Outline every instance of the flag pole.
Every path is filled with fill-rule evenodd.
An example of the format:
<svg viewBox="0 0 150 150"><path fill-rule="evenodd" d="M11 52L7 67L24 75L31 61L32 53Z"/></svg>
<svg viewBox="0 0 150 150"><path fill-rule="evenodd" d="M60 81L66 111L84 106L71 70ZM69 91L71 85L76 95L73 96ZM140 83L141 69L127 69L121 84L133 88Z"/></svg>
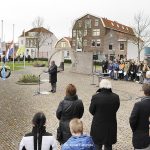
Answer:
<svg viewBox="0 0 150 150"><path fill-rule="evenodd" d="M1 53L2 51L1 58L1 66L2 64L2 57L3 51L2 50L3 38L3 20L1 20Z"/></svg>
<svg viewBox="0 0 150 150"><path fill-rule="evenodd" d="M14 23L13 25L13 72L14 70Z"/></svg>
<svg viewBox="0 0 150 150"><path fill-rule="evenodd" d="M25 67L25 57L26 45L25 33L25 29L24 32L24 69Z"/></svg>

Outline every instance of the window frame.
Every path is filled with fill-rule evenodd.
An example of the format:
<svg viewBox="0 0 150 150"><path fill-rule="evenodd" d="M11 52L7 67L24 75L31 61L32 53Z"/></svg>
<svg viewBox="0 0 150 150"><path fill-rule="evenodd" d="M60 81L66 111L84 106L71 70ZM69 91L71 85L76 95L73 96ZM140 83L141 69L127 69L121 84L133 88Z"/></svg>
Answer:
<svg viewBox="0 0 150 150"><path fill-rule="evenodd" d="M125 43L120 43L120 50L123 51L125 50Z"/></svg>
<svg viewBox="0 0 150 150"><path fill-rule="evenodd" d="M92 32L92 36L100 36L100 29L93 29Z"/></svg>

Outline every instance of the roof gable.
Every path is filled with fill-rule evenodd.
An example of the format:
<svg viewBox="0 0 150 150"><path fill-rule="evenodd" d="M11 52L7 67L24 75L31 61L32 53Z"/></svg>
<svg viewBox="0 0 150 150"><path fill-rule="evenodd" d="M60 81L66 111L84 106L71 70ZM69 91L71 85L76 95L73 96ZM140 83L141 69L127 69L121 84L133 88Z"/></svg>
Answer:
<svg viewBox="0 0 150 150"><path fill-rule="evenodd" d="M33 28L24 33L23 31L22 35L19 36L22 37L25 35L26 36L29 36L27 35L31 32L37 32L41 33L39 32L45 33L54 34L52 32L48 30L43 27L39 27L37 28Z"/></svg>
<svg viewBox="0 0 150 150"><path fill-rule="evenodd" d="M102 18L103 24L104 22L104 27L107 28L121 32L132 35L136 36L135 35L133 29L130 27L119 23L115 21L108 20L107 18Z"/></svg>

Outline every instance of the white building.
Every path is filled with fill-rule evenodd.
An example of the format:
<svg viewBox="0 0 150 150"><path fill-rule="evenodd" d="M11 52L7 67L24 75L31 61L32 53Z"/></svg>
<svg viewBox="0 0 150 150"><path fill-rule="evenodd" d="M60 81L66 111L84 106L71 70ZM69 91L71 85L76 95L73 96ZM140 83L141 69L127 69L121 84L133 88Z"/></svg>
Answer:
<svg viewBox="0 0 150 150"><path fill-rule="evenodd" d="M26 32L21 33L23 34L18 38L19 46L19 48L24 47L25 47L25 56L26 56L30 55L32 59L33 58L37 58L38 56L38 54L40 59L41 58L49 58L51 52L55 45L57 41L57 39L55 35L50 31L42 27L38 27L40 28L34 28ZM38 53L38 47L39 49L39 54Z"/></svg>
<svg viewBox="0 0 150 150"><path fill-rule="evenodd" d="M127 45L127 60L131 59L136 60L138 60L138 48L137 44L136 44L132 41L128 40ZM144 48L140 53L140 60L143 61L144 59Z"/></svg>

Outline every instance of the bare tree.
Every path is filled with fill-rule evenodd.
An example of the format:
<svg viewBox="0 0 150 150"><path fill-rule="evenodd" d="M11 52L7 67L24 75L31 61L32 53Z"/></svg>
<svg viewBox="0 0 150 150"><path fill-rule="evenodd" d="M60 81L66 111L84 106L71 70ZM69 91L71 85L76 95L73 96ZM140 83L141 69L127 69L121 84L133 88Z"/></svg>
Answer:
<svg viewBox="0 0 150 150"><path fill-rule="evenodd" d="M32 24L34 28L34 35L36 39L37 54L37 58L39 58L39 50L42 45L43 47L47 39L51 37L52 33L53 32L51 32L47 29L43 27L44 21L44 19L43 18L38 16L33 22Z"/></svg>
<svg viewBox="0 0 150 150"><path fill-rule="evenodd" d="M143 12L141 12L137 13L134 17L134 19L135 25L134 25L136 37L135 42L136 40L136 44L138 48L138 59L140 62L140 54L144 47L149 46L150 42L150 20L149 16L144 16Z"/></svg>
<svg viewBox="0 0 150 150"><path fill-rule="evenodd" d="M39 16L36 18L35 19L32 23L32 26L35 28L39 27L43 27L44 23L44 19L41 17Z"/></svg>

